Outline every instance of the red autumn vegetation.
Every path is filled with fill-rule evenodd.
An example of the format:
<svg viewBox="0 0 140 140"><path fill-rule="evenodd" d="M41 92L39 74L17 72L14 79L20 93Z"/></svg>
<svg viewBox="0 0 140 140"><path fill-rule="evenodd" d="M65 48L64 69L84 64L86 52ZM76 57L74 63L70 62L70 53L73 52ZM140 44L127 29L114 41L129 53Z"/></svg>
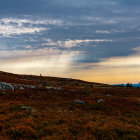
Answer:
<svg viewBox="0 0 140 140"><path fill-rule="evenodd" d="M34 76L26 75L19 75L1 72L0 73L0 82L10 83L11 85L15 84L20 85L34 85L36 88L29 88L10 90L0 90L0 139L5 140L9 140L13 139L18 140L59 140L125 140L140 140L140 88L133 88L113 86L103 84L87 82L79 80L61 78L51 77Z"/></svg>

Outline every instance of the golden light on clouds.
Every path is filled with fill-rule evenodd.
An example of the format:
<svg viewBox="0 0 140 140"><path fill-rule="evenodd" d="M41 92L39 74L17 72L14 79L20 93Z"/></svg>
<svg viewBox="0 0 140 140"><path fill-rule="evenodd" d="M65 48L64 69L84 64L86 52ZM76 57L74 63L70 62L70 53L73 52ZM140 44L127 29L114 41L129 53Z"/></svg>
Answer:
<svg viewBox="0 0 140 140"><path fill-rule="evenodd" d="M139 49L137 49L137 54L131 56L125 57L115 57L107 59L102 59L100 62L96 63L83 63L75 65L73 65L74 63L73 57L77 56L80 52L76 52L60 51L55 48L48 49L47 48L43 49L25 51L1 52L1 56L4 58L4 56L8 56L11 58L7 58L0 60L0 64L1 70L15 73L24 74L35 74L39 75L41 73L44 75L48 76L69 77L76 78L80 79L94 82L107 83L115 84L120 83L124 83L131 82L136 83L140 81L140 60Z"/></svg>
<svg viewBox="0 0 140 140"><path fill-rule="evenodd" d="M83 70L75 72L73 73L77 76L76 77L81 79L95 82L108 83L116 84L119 83L127 83L129 82L136 83L140 81L140 55L137 55L133 56L125 57L121 57L106 59L98 63L88 64L82 64L81 67L86 67L90 66L90 69Z"/></svg>
<svg viewBox="0 0 140 140"><path fill-rule="evenodd" d="M33 50L25 51L21 51L5 52L1 52L1 56L4 58L5 56L6 58L2 60L0 60L0 64L1 70L15 73L22 74L35 74L39 75L40 73L44 74L42 75L63 76L64 73L69 71L71 63L73 62L72 60L73 56L77 55L80 52L75 52L61 51L54 48L46 48L44 49Z"/></svg>

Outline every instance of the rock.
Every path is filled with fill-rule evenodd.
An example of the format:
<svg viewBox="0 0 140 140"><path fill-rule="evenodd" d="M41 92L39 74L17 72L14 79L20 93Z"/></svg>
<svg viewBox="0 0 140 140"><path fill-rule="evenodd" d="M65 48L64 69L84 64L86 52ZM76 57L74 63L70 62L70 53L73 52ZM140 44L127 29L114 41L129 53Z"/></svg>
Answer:
<svg viewBox="0 0 140 140"><path fill-rule="evenodd" d="M99 103L103 103L105 101L103 99L99 99L98 102Z"/></svg>
<svg viewBox="0 0 140 140"><path fill-rule="evenodd" d="M46 86L45 88L49 89L53 89L55 87L51 86Z"/></svg>
<svg viewBox="0 0 140 140"><path fill-rule="evenodd" d="M81 100L77 99L79 100L74 100L75 103L81 104L85 104L85 102Z"/></svg>
<svg viewBox="0 0 140 140"><path fill-rule="evenodd" d="M11 84L4 82L0 82L0 90L14 90L14 86L11 85Z"/></svg>
<svg viewBox="0 0 140 140"><path fill-rule="evenodd" d="M56 90L62 90L62 88L60 87L56 87Z"/></svg>
<svg viewBox="0 0 140 140"><path fill-rule="evenodd" d="M30 85L20 84L15 84L14 87L16 89L21 89L19 90L23 89L22 90L26 88L32 88L32 89L36 87L34 85Z"/></svg>
<svg viewBox="0 0 140 140"><path fill-rule="evenodd" d="M32 108L31 107L25 106L21 106L21 109L24 110L30 110L31 112Z"/></svg>
<svg viewBox="0 0 140 140"><path fill-rule="evenodd" d="M19 88L20 90L24 90L24 88L22 87Z"/></svg>
<svg viewBox="0 0 140 140"><path fill-rule="evenodd" d="M49 89L62 90L62 87L57 87L49 86L44 87L48 89Z"/></svg>
<svg viewBox="0 0 140 140"><path fill-rule="evenodd" d="M29 88L35 88L35 86L33 85L24 85L24 87Z"/></svg>
<svg viewBox="0 0 140 140"><path fill-rule="evenodd" d="M113 96L111 94L107 94L106 96Z"/></svg>

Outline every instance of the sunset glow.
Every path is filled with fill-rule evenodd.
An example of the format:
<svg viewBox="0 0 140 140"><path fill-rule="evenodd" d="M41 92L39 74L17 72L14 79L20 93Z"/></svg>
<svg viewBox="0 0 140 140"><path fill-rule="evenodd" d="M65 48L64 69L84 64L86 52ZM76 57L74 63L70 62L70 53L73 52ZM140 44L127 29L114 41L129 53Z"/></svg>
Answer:
<svg viewBox="0 0 140 140"><path fill-rule="evenodd" d="M139 16L140 12L139 9L140 3L139 1L131 2L130 0L126 1L122 0L115 1L111 0L94 0L96 1L89 0L85 1L73 0L69 1L57 0L48 1L50 0L31 0L27 2L27 0L23 1L14 0L14 4L6 0L5 2L0 2L0 71L4 71L21 74L31 74L40 75L40 73L46 76L53 76L75 78L89 81L114 84L119 83L128 83L126 82L136 83L140 82L140 26L139 22L140 20Z"/></svg>

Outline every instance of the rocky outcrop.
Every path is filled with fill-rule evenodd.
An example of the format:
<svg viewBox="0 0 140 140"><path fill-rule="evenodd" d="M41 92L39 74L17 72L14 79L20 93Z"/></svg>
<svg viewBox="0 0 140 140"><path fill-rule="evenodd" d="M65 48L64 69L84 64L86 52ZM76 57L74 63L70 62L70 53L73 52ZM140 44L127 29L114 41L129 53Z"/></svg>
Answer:
<svg viewBox="0 0 140 140"><path fill-rule="evenodd" d="M0 82L0 90L14 90L14 86L11 85L11 84L4 82Z"/></svg>

